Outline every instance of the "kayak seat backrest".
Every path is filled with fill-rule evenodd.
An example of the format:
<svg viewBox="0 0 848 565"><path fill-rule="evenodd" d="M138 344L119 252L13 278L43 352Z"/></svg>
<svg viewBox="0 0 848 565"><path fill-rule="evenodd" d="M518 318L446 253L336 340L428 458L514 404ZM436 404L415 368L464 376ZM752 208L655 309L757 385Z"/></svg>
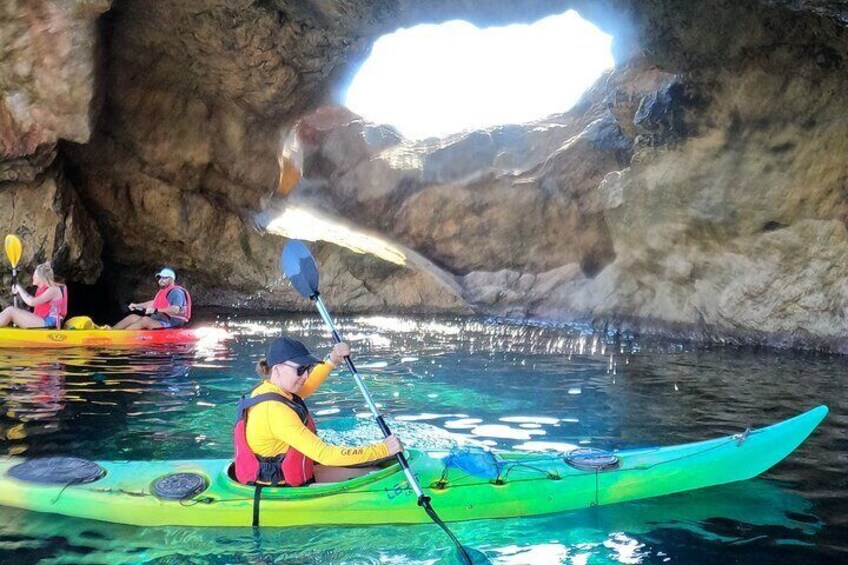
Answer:
<svg viewBox="0 0 848 565"><path fill-rule="evenodd" d="M246 484L239 481L236 475L236 471L235 462L233 461L228 465L226 470L227 478L239 485L244 486L256 486L253 484ZM263 490L276 489L292 489L289 485L284 484L274 485L266 485L262 485Z"/></svg>

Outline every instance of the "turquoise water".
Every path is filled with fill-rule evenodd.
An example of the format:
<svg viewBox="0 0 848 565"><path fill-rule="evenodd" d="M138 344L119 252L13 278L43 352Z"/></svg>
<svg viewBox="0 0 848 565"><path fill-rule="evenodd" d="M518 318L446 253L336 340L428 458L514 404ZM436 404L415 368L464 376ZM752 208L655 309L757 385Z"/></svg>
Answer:
<svg viewBox="0 0 848 565"><path fill-rule="evenodd" d="M354 348L357 365L391 426L407 445L431 449L475 441L500 449L539 450L589 446L609 449L695 441L772 423L824 402L832 411L819 430L794 454L760 479L652 500L531 519L468 522L451 526L466 544L481 550L495 563L833 563L848 558L848 492L845 376L848 359L833 356L728 348L699 348L671 342L649 342L588 334L574 328L489 322L475 319L341 318L339 329ZM301 338L323 354L331 345L320 319L309 317L225 321L234 339L175 350L141 351L0 351L0 453L23 455L71 454L96 459L163 459L228 457L235 401L258 381L252 367L270 337L283 333ZM452 553L446 537L434 526L254 529L143 528L113 525L0 508L0 563L449 563ZM339 371L309 401L324 436L332 442L371 442L380 436L351 378Z"/></svg>

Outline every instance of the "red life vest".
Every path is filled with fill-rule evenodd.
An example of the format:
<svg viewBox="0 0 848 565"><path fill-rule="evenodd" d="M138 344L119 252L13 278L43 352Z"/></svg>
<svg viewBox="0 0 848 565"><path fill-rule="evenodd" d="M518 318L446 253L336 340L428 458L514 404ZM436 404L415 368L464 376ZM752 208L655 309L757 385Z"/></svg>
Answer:
<svg viewBox="0 0 848 565"><path fill-rule="evenodd" d="M51 315L56 318L56 327L60 330L62 322L67 314L68 299L66 286L59 283L60 294L60 298L49 301L35 306L33 310L34 314L42 318L46 318ZM38 286L34 297L38 297L45 293L51 287L47 286Z"/></svg>
<svg viewBox="0 0 848 565"><path fill-rule="evenodd" d="M155 296L153 300L153 307L156 309L164 309L170 306L167 296L173 290L180 290L184 292L186 298L185 315L167 314L169 317L181 319L185 320L187 322L191 320L192 306L192 302L191 297L187 290L180 286L173 284L165 288L160 289Z"/></svg>
<svg viewBox="0 0 848 565"><path fill-rule="evenodd" d="M235 477L241 484L254 484L258 483L274 485L301 486L314 481L314 461L290 446L286 453L270 458L263 458L255 454L247 443L246 434L247 413L248 409L262 402L271 401L281 402L294 411L311 432L315 432L316 428L314 420L304 402L300 397L294 394L291 400L277 393L264 393L251 398L242 397L238 404L237 413L233 434Z"/></svg>

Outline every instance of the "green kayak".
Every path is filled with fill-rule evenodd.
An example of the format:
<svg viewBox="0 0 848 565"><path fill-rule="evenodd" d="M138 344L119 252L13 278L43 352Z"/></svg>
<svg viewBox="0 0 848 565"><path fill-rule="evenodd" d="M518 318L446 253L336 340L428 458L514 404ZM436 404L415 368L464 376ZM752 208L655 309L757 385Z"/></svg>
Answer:
<svg viewBox="0 0 848 565"><path fill-rule="evenodd" d="M665 495L753 478L770 468L794 451L827 415L827 407L821 406L772 426L717 439L675 446L604 452L581 450L565 454L503 453L478 455L489 464L484 474L466 464L454 465L453 454L408 450L409 464L443 520L454 521L538 515ZM0 505L109 522L147 526L170 525L197 526L250 526L254 521L255 488L238 484L229 476L229 460L194 460L154 462L90 461L67 458L28 459L10 458L0 463ZM391 464L368 475L340 483L307 487L262 489L257 515L260 526L291 526L321 524L427 523L431 520L419 506L398 464Z"/></svg>

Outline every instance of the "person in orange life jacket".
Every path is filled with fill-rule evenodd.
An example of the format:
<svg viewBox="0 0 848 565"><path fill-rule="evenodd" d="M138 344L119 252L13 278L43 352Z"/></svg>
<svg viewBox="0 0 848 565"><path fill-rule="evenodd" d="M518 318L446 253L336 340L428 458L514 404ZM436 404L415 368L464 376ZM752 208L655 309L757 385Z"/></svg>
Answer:
<svg viewBox="0 0 848 565"><path fill-rule="evenodd" d="M401 452L403 447L399 439L393 435L377 443L355 447L329 445L317 436L313 420L302 398L307 398L320 386L329 374L351 351L346 343L336 344L324 362L318 359L299 341L289 338L277 338L270 345L265 359L258 364L256 372L266 379L252 391L250 399L243 399L239 407L239 417L234 435L236 455L236 477L241 482L249 484L284 484L290 486L300 486L305 484L335 482L368 473L375 468L360 464L380 461ZM241 429L239 425L245 418L246 422ZM345 467L359 464L358 468Z"/></svg>
<svg viewBox="0 0 848 565"><path fill-rule="evenodd" d="M33 284L37 287L35 295L30 295L22 286L15 284L12 288L12 293L20 296L24 303L33 308L33 312L13 306L9 306L0 313L0 328L13 324L20 328L52 328L59 329L67 313L67 288L62 284L55 282L52 267L48 261L37 266L33 275Z"/></svg>
<svg viewBox="0 0 848 565"><path fill-rule="evenodd" d="M173 269L165 267L156 274L159 290L153 299L145 302L129 304L130 310L145 310L145 315L130 314L116 324L111 329L118 330L122 329L131 330L151 330L167 328L176 328L187 324L191 317L192 305L190 295L186 289L175 284L176 274Z"/></svg>

